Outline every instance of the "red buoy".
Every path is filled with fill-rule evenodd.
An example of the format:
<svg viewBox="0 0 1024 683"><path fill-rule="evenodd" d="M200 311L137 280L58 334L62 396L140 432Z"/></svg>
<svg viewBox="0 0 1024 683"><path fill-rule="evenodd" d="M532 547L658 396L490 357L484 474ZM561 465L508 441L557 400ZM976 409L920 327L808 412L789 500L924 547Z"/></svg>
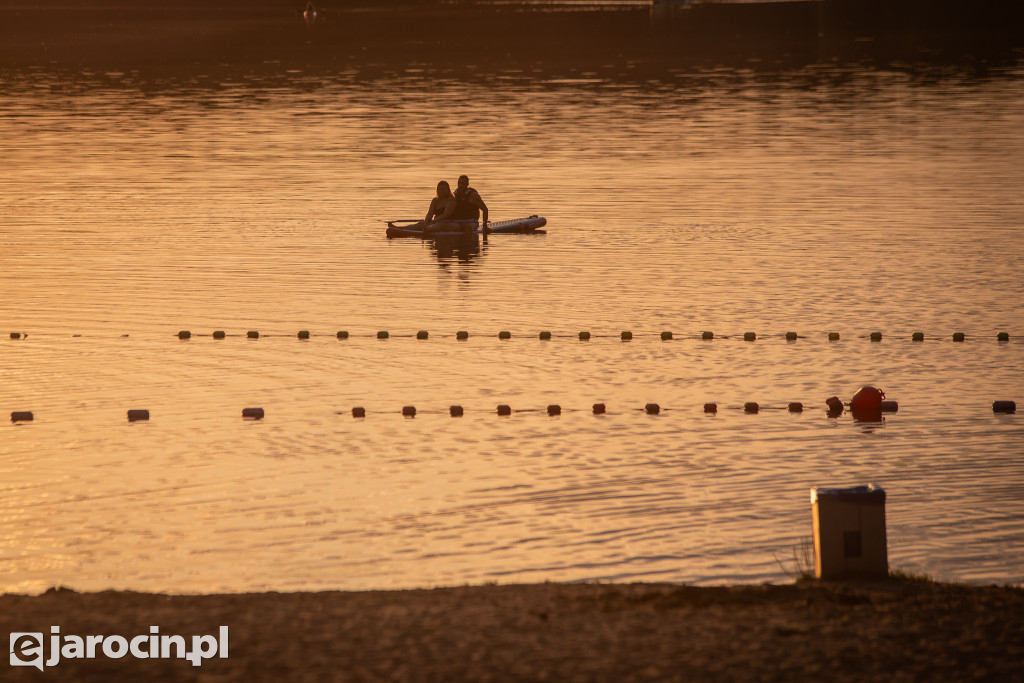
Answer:
<svg viewBox="0 0 1024 683"><path fill-rule="evenodd" d="M885 397L884 392L874 387L867 386L861 388L850 401L850 407L853 412L877 412L881 411L882 402Z"/></svg>

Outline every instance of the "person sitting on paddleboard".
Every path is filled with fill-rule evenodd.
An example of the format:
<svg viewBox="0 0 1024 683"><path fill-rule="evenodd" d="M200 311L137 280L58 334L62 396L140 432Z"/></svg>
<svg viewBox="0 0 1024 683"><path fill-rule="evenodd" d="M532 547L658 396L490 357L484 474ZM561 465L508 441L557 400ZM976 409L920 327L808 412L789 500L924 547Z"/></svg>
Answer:
<svg viewBox="0 0 1024 683"><path fill-rule="evenodd" d="M447 181L438 181L435 196L432 200L424 220L407 227L413 230L422 230L426 233L444 231L453 231L461 229L459 224L451 223L456 206L456 200Z"/></svg>
<svg viewBox="0 0 1024 683"><path fill-rule="evenodd" d="M484 231L487 232L488 226L488 208L477 191L469 186L469 180L467 175L461 175L458 180L457 188L454 194L456 205L452 219L457 220L479 220L482 210Z"/></svg>

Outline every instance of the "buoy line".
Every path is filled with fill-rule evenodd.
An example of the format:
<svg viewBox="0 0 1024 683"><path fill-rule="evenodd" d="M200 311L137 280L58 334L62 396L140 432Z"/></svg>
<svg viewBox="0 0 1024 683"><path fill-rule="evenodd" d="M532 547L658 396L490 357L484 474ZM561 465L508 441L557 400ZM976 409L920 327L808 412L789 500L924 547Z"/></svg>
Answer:
<svg viewBox="0 0 1024 683"><path fill-rule="evenodd" d="M583 330L576 333L553 333L548 330L526 334L514 334L507 329L497 333L473 334L474 339L496 338L505 341L516 339L536 339L543 341L558 339L576 339L583 341L598 339L618 339L625 342L641 339L659 339L663 341L705 340L742 340L746 342L755 342L760 340L783 339L789 342L824 338L830 341L841 341L848 338L835 331L809 334L791 331L760 336L752 331L720 335L708 330L697 333L677 334L671 331L651 332L636 332L625 330L618 333L594 333L588 330ZM185 341L206 337L221 340L232 338L243 338L254 340L269 338L296 338L300 340L310 340L316 338L334 338L340 340L375 338L379 340L400 339L413 339L420 340L453 338L462 342L472 338L468 330L431 335L426 329L412 333L394 334L387 330L380 330L375 333L354 334L344 330L331 333L314 333L308 330L301 330L296 333L262 333L257 330L228 334L224 329L202 334L193 334L191 330L181 330L176 333L178 340ZM914 332L909 336L887 336L879 331L857 335L851 338L878 342L895 340L916 342L935 341L950 341L958 343L987 338L960 332L939 336L927 336L921 331ZM9 332L10 341L26 341L31 336L25 332ZM1010 342L1010 334L1004 331L996 334L996 342ZM33 333L31 338L65 336L52 333ZM74 338L82 338L83 334L69 334ZM129 338L130 334L121 334L120 338Z"/></svg>
<svg viewBox="0 0 1024 683"><path fill-rule="evenodd" d="M870 387L862 387L848 403L835 396L829 398L824 403L827 417L837 417L849 410L856 421L880 421L883 415L899 412L898 401L886 400L883 391ZM469 412L497 414L500 418L523 413L546 414L553 417L568 413L578 413L589 412L595 415L606 415L611 414L606 403L593 403L589 409L577 408L564 408L558 404L550 404L543 408L512 408L510 404L498 404L495 410L474 409ZM435 409L420 410L408 404L399 410L368 411L364 406L357 406L348 411L335 411L337 415L351 414L352 418L365 418L369 415L389 415L400 414L407 418L414 418L418 415L448 414L452 417L463 417L468 410L460 405L451 405L447 410ZM764 411L786 411L790 413L805 413L805 403L793 401L783 405L763 405L750 400L741 406L721 406L716 402L703 403L702 410L705 415L716 415L722 410L741 411L746 414L757 414ZM698 406L687 408L666 408L657 403L651 402L643 406L623 407L617 414L635 414L658 415L668 412L681 413L685 410L696 412ZM992 403L992 414L1016 414L1016 402L1012 400L997 400ZM144 422L152 419L149 409L129 409L126 413L128 422ZM244 419L258 421L267 417L263 407L247 407L242 409L241 415ZM36 421L33 411L12 411L10 415L11 422L16 424Z"/></svg>

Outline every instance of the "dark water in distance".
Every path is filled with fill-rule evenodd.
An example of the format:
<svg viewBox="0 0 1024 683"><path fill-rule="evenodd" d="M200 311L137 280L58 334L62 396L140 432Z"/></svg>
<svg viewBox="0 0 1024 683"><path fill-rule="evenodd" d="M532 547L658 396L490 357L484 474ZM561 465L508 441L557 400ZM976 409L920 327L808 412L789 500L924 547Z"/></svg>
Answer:
<svg viewBox="0 0 1024 683"><path fill-rule="evenodd" d="M943 37L735 35L710 48L679 41L690 29L641 11L545 12L340 7L311 27L290 7L241 16L229 5L197 7L195 13L113 5L100 13L71 4L0 8L0 413L32 409L36 421L0 428L0 587L30 593L54 585L180 592L396 587L526 580L663 580L699 583L783 581L810 530L809 487L877 483L886 487L891 565L949 580L1021 582L1024 557L1024 443L1019 415L993 415L992 400L1023 398L1024 67L1012 44ZM538 212L549 219L549 234L434 244L384 238L382 219L421 215L437 180L468 173L499 220ZM879 385L901 408L880 423L826 418L822 403L833 394L847 399L863 384ZM150 422L126 423L129 408L149 408ZM240 419L249 405L266 409L262 422ZM757 416L742 412L747 400L765 407ZM786 412L788 401L805 402L804 414ZM518 411L498 419L499 402Z"/></svg>

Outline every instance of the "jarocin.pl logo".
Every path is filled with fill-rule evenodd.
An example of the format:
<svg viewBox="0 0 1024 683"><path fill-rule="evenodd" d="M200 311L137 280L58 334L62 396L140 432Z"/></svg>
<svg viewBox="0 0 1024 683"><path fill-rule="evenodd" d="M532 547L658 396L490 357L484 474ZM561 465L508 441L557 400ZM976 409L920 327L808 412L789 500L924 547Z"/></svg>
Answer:
<svg viewBox="0 0 1024 683"><path fill-rule="evenodd" d="M149 635L137 635L129 640L119 635L110 636L90 635L83 637L75 635L60 636L60 627L54 625L51 629L49 659L45 661L47 667L57 666L61 659L92 659L96 657L98 648L107 658L120 659L129 654L138 659L175 658L190 660L194 666L201 666L203 660L217 656L228 659L228 626L219 626L219 638L211 635L192 636L191 648L187 650L185 638L178 635L160 635L158 626L151 626ZM11 632L10 637L10 666L33 666L44 671L44 633L36 632Z"/></svg>

